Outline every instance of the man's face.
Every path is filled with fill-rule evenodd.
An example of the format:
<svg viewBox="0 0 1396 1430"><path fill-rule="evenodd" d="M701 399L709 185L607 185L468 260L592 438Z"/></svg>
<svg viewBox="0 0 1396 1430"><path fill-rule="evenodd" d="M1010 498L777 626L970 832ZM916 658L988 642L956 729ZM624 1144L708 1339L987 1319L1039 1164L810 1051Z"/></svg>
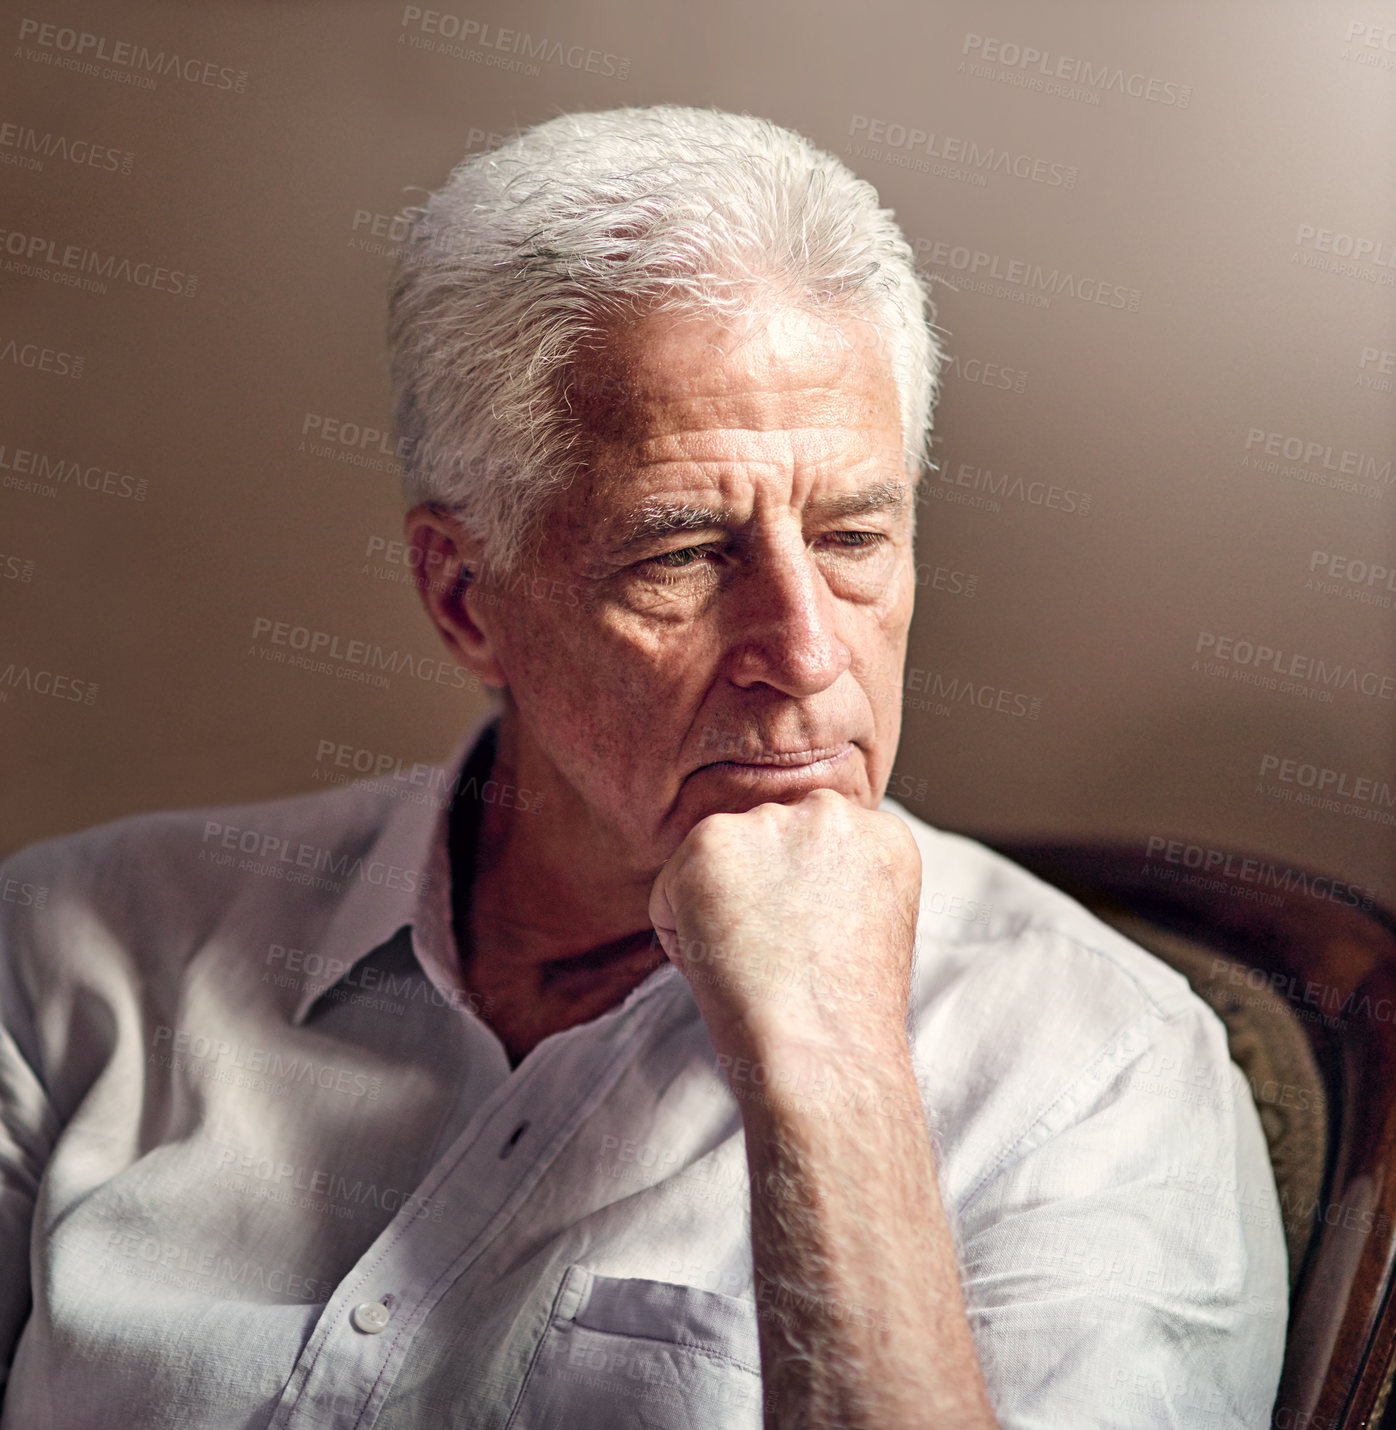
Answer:
<svg viewBox="0 0 1396 1430"><path fill-rule="evenodd" d="M581 409L593 436L587 469L558 500L547 520L537 573L470 596L469 609L491 638L518 714L516 754L521 784L544 779L553 811L633 868L656 870L700 819L830 788L875 809L888 778L899 737L902 669L914 595L911 517L914 490L905 470L896 387L869 327L853 320L837 324L783 308L739 338L706 321L655 316L620 329L580 375Z"/></svg>

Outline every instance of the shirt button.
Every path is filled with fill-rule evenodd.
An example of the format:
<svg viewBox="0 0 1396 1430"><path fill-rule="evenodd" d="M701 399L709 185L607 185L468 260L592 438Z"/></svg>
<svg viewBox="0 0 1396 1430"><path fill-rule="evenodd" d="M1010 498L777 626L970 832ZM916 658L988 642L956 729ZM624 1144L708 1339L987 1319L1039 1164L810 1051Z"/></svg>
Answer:
<svg viewBox="0 0 1396 1430"><path fill-rule="evenodd" d="M389 1323L390 1313L389 1308L380 1302L364 1302L355 1307L351 1315L351 1320L356 1329L366 1334L377 1334L383 1331Z"/></svg>

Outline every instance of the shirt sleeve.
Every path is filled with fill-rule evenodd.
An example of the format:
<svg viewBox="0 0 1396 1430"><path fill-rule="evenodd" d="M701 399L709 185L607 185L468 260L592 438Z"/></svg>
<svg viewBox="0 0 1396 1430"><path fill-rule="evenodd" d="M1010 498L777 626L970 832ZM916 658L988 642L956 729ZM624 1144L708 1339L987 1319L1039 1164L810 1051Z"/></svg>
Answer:
<svg viewBox="0 0 1396 1430"><path fill-rule="evenodd" d="M57 1134L56 1118L37 1068L37 1040L30 998L24 989L20 966L30 916L41 915L50 889L7 865L0 866L0 1399L31 1304L30 1249L39 1185Z"/></svg>
<svg viewBox="0 0 1396 1430"><path fill-rule="evenodd" d="M1217 1430L1269 1426L1283 1355L1288 1308L1287 1255L1274 1180L1259 1119L1242 1073L1231 1062L1220 1021L1200 1003L1154 1022L1150 1036L1125 1038L1102 1057L1088 1078L1038 1123L961 1212L958 1235L967 1308L986 1380L1002 1430L1091 1430L1095 1427L1213 1427Z"/></svg>

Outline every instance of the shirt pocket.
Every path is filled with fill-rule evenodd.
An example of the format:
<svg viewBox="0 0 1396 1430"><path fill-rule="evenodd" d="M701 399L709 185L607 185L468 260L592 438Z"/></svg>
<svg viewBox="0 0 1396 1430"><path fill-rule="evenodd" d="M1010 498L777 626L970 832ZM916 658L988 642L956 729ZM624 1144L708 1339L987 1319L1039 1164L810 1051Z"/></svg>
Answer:
<svg viewBox="0 0 1396 1430"><path fill-rule="evenodd" d="M762 1399L756 1307L743 1299L682 1285L644 1279L608 1277L574 1264L567 1268L550 1317L506 1430L713 1430L762 1430Z"/></svg>

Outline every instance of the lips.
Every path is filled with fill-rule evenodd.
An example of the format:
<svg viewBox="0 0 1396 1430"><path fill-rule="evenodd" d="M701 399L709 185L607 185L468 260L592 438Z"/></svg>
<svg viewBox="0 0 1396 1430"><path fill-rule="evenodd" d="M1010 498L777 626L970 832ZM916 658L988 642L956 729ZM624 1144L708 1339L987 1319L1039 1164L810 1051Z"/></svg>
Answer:
<svg viewBox="0 0 1396 1430"><path fill-rule="evenodd" d="M702 768L727 769L767 769L800 768L840 758L853 750L852 742L844 741L820 747L809 747L793 750L763 750L746 754L740 759L732 759L712 762Z"/></svg>
<svg viewBox="0 0 1396 1430"><path fill-rule="evenodd" d="M716 762L755 766L789 767L810 764L836 756L847 748L848 741L820 748L785 751L764 751L739 760Z"/></svg>

